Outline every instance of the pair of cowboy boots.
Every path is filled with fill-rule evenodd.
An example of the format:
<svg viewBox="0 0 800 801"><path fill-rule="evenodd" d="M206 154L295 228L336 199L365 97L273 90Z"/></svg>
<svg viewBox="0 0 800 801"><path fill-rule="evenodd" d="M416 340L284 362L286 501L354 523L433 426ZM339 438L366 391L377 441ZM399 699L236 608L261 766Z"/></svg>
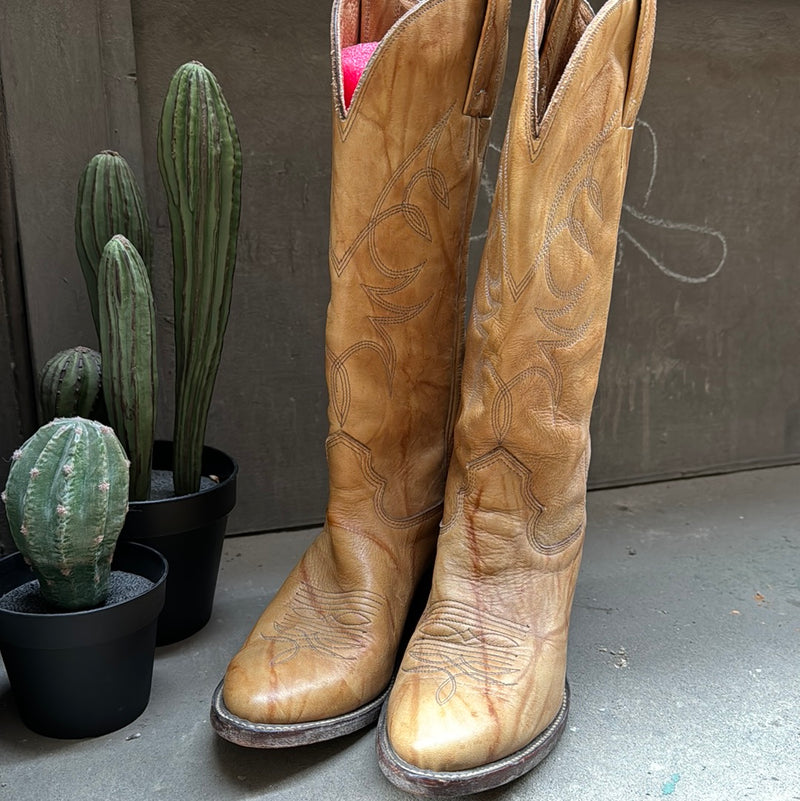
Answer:
<svg viewBox="0 0 800 801"><path fill-rule="evenodd" d="M564 729L569 702L566 674L567 631L584 536L590 417L604 341L619 218L633 127L646 83L654 31L655 0L607 0L596 15L584 0L533 0L466 341L463 334L465 274L470 228L490 123L505 67L509 0L335 0L332 23L334 106L330 258L331 294L326 333L330 434L327 441L330 493L325 526L259 619L214 695L211 720L222 737L245 746L280 747L319 741L358 730L378 719L378 760L389 781L415 794L448 795L476 792L508 782L542 761ZM375 43L351 100L343 93L343 52L366 43ZM419 620L411 612L415 591L428 599Z"/></svg>

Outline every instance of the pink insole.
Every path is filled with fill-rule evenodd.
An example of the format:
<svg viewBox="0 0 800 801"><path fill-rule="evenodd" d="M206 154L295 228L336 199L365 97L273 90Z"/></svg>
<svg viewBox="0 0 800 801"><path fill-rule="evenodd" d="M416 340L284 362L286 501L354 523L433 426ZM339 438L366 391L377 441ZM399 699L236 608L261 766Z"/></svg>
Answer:
<svg viewBox="0 0 800 801"><path fill-rule="evenodd" d="M341 54L341 60L345 108L349 108L352 97L361 76L370 58L378 46L379 42L366 42L343 48Z"/></svg>

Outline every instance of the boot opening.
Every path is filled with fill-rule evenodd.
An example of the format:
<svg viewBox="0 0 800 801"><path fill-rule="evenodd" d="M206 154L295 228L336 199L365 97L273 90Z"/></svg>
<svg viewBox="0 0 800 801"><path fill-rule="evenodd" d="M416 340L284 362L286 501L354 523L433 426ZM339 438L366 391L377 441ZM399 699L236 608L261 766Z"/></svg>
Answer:
<svg viewBox="0 0 800 801"><path fill-rule="evenodd" d="M351 100L359 81L380 41L397 21L406 13L418 4L422 0L343 0L339 7L339 26L340 60L342 72L342 90L345 112L349 107Z"/></svg>
<svg viewBox="0 0 800 801"><path fill-rule="evenodd" d="M595 14L586 0L549 0L546 4L546 15L543 26L543 43L540 49L540 73L538 107L538 121L541 121L570 58L574 50Z"/></svg>
<svg viewBox="0 0 800 801"><path fill-rule="evenodd" d="M365 42L343 48L341 53L342 85L345 110L349 109L353 94L367 65L379 42Z"/></svg>

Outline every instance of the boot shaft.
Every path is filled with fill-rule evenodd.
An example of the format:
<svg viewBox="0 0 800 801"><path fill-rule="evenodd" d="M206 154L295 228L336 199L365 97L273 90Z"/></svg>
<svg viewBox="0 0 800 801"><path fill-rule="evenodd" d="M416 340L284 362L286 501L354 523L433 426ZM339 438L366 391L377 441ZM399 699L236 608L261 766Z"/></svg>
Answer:
<svg viewBox="0 0 800 801"><path fill-rule="evenodd" d="M530 770L553 748L565 726L569 700L566 678L568 630L584 535L586 474L589 460L589 420L601 358L611 287L617 231L633 121L645 83L656 0L609 0L595 17L583 0L534 0L511 114L467 338L461 401L429 600L408 645L379 726L378 760L388 779L406 791L435 796L451 796L494 788Z"/></svg>
<svg viewBox="0 0 800 801"><path fill-rule="evenodd" d="M397 651L416 585L432 560L440 518L445 471L450 450L463 339L464 277L470 225L491 112L504 64L508 0L425 0L417 4L337 0L333 12L333 158L330 247L331 297L325 334L330 430L327 443L330 489L326 524L254 626L243 648L232 660L213 706L217 730L235 742L271 746L311 742L343 734L374 722L395 667ZM346 108L341 63L341 48L366 41L380 39Z"/></svg>
<svg viewBox="0 0 800 801"><path fill-rule="evenodd" d="M526 38L468 332L460 415L450 478L454 485L445 514L445 528L469 507L477 530L504 515L511 530L524 524L528 543L537 551L551 554L580 539L584 525L584 502L589 456L589 420L598 378L610 298L618 226L633 125L646 78L653 32L654 4L651 0L614 0L605 4L595 18L583 0L561 0L553 4L553 16L543 19L544 2L534 2Z"/></svg>
<svg viewBox="0 0 800 801"><path fill-rule="evenodd" d="M327 445L330 474L329 523L336 525L353 517L372 517L381 528L404 528L424 523L435 533L451 445L463 343L464 291L470 227L489 127L505 60L508 1L502 0L429 0L418 3L357 2L342 0L334 4L332 24L333 80L333 143L330 248L331 298L327 316L326 349L330 434ZM346 110L342 91L341 48L371 39L380 41Z"/></svg>

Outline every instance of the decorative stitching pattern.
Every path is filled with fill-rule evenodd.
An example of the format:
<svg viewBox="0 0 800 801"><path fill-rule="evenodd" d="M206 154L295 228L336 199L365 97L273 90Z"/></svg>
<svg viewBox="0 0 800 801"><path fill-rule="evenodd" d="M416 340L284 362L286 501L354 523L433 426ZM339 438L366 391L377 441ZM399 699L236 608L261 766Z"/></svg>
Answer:
<svg viewBox="0 0 800 801"><path fill-rule="evenodd" d="M517 303L538 273L542 274L550 295L562 304L555 310L536 305L532 308L544 328L554 334L556 338L538 339L535 343L547 366L529 366L511 378L503 380L492 365L488 365L500 392L491 405L493 430L499 445L507 433L513 411L511 389L534 374L542 377L550 388L554 415L559 403L563 384L563 375L555 355L556 350L569 348L583 339L592 322L592 315L574 326L559 324L558 320L573 312L583 298L591 280L591 275L587 272L578 283L569 288L561 286L555 276L551 262L551 248L557 238L566 231L579 247L590 256L594 255L585 224L576 214L578 202L584 194L595 214L602 220L604 215L604 203L601 186L593 174L594 164L602 147L616 128L620 113L616 113L573 165L559 184L545 222L542 243L530 267L519 280L515 278L509 265L507 245L508 229L503 207L508 203L507 195L508 151L501 160L497 191L504 200L498 207L487 236L487 249L498 255L485 261L482 310L476 302L471 322L485 343L489 342L494 325L489 322L496 316L504 302ZM505 302L502 297L505 288L510 296Z"/></svg>
<svg viewBox="0 0 800 801"><path fill-rule="evenodd" d="M388 481L374 469L372 458L372 452L364 445L344 432L340 431L329 436L325 446L328 451L335 446L339 445L348 449L355 455L360 464L361 474L368 483L374 488L373 499L373 505L375 513L382 523L391 528L405 528L422 523L439 515L441 511L441 502L410 517L398 518L391 516L385 509L384 500Z"/></svg>
<svg viewBox="0 0 800 801"><path fill-rule="evenodd" d="M518 485L518 494L529 511L529 518L526 525L526 536L530 545L540 553L551 554L564 550L582 535L584 528L583 523L556 543L547 543L542 539L537 530L538 522L546 510L546 506L540 502L533 492L533 473L509 451L502 447L498 447L468 464L466 472L467 484L457 491L454 515L440 527L443 533L450 529L457 520L478 510L479 504L473 500L478 494L478 478L485 470L491 478L502 481L502 472L513 475Z"/></svg>
<svg viewBox="0 0 800 801"><path fill-rule="evenodd" d="M305 649L324 656L351 661L357 659L371 641L375 619L384 605L383 597L369 591L337 592L327 592L301 580L294 597L292 608L281 619L272 623L277 635L262 635L263 640L274 643L276 647L269 664L273 666L291 660Z"/></svg>
<svg viewBox="0 0 800 801"><path fill-rule="evenodd" d="M426 218L421 208L411 202L410 197L417 183L424 177L431 192L438 202L447 207L449 203L449 194L444 173L433 165L436 148L453 110L452 106L399 165L376 200L368 221L341 257L331 252L331 261L338 276L342 275L358 249L367 240L373 264L380 273L390 278L402 278L410 272L420 269L418 265L410 270L393 270L377 254L376 230L379 225L399 213L419 235L430 240L430 233ZM407 179L401 203L387 206L387 198L409 168L425 151L425 165L417 170Z"/></svg>
<svg viewBox="0 0 800 801"><path fill-rule="evenodd" d="M546 509L533 492L533 472L513 453L514 443L508 441L516 413L515 403L528 406L519 388L533 380L541 380L548 391L553 422L556 426L565 378L556 352L570 349L585 337L594 319L591 313L571 326L565 319L578 309L591 284L591 269L595 256L585 222L579 217L579 209L588 208L602 221L604 217L605 202L600 184L593 174L598 155L617 128L620 115L618 110L590 143L567 172L557 187L544 224L541 244L530 266L519 279L511 271L508 247L508 223L505 210L508 206L508 148L503 154L498 174L497 200L487 236L486 257L482 266L482 285L477 288L471 323L473 331L482 339L481 380L490 382L483 389L496 448L467 463L465 485L459 489L453 515L441 528L448 530L470 505L470 498L478 492L478 477L490 464L494 470L504 469L514 475L519 488L519 495L531 512L526 528L529 544L539 552L552 553L565 549L582 535L583 523L556 543L548 543L537 533L537 524ZM541 276L548 295L558 303L554 309L531 301L530 306L541 326L540 332L552 336L537 336L532 344L532 356L538 352L540 359L530 358L523 369L508 377L502 375L502 338L506 325L498 319L502 310L507 316L513 306L521 301L537 275ZM551 258L553 243L566 233L589 258L580 260L586 264L586 272L571 286L564 286L557 276Z"/></svg>
<svg viewBox="0 0 800 801"><path fill-rule="evenodd" d="M439 705L445 705L455 696L460 682L476 684L495 693L516 684L516 676L522 669L518 667L519 651L526 633L524 626L505 620L463 603L454 601L439 601L430 605L418 623L416 635L408 647L402 670L406 673L439 675L443 678L436 690L435 699Z"/></svg>
<svg viewBox="0 0 800 801"><path fill-rule="evenodd" d="M335 418L341 428L345 426L349 413L352 390L346 363L356 354L370 349L379 355L384 368L390 397L398 358L391 331L393 327L407 323L419 315L433 299L432 295L418 303L404 305L392 299L412 285L427 264L425 259L409 267L391 266L379 251L379 228L388 221L400 216L410 230L425 241L432 242L431 227L424 206L414 200L421 183L425 186L436 204L447 209L450 205L450 195L445 174L435 166L436 149L453 110L452 106L396 169L376 200L368 221L341 256L331 251L331 265L336 275L341 277L361 248L367 248L369 262L379 276L394 282L391 287L379 287L363 281L360 286L372 303L387 313L368 316L377 336L377 341L359 341L337 354L328 349L331 402ZM389 196L402 185L401 202L389 204ZM425 163L413 169L422 156Z"/></svg>

